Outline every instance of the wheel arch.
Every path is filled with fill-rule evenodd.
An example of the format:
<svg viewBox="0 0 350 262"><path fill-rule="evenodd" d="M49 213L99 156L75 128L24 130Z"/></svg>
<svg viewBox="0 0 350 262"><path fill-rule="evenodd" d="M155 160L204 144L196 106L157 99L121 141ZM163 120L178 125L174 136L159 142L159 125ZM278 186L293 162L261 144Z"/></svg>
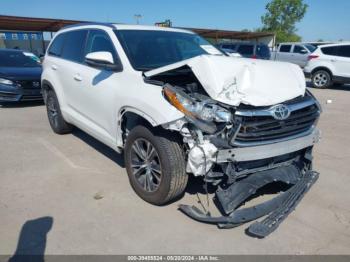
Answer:
<svg viewBox="0 0 350 262"><path fill-rule="evenodd" d="M130 130L136 126L138 125L142 125L151 129L157 126L158 126L157 122L151 117L147 114L135 108L131 107L124 107L119 111L118 115L117 128L117 146L120 147L124 147L125 140L128 130Z"/></svg>
<svg viewBox="0 0 350 262"><path fill-rule="evenodd" d="M43 98L45 103L46 103L47 95L47 91L51 90L55 91L52 84L47 80L45 79L43 80L42 81L41 86Z"/></svg>
<svg viewBox="0 0 350 262"><path fill-rule="evenodd" d="M316 72L320 70L323 70L329 73L331 77L332 78L333 78L333 74L331 70L332 69L327 68L329 67L322 66L318 66L320 67L317 67L311 71L312 76L315 72Z"/></svg>

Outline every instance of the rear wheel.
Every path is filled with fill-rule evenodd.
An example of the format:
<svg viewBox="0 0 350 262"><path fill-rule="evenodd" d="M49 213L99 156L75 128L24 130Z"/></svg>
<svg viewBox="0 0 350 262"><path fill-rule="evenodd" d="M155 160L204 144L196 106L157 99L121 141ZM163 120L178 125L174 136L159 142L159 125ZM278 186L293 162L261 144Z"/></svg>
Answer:
<svg viewBox="0 0 350 262"><path fill-rule="evenodd" d="M135 192L144 200L152 204L158 205L162 205L174 199L183 193L187 184L188 176L185 171L185 162L182 149L179 144L170 137L169 134L153 132L143 126L138 126L131 130L127 138L124 155L126 167L130 182Z"/></svg>
<svg viewBox="0 0 350 262"><path fill-rule="evenodd" d="M312 81L313 87L322 89L327 88L332 85L332 78L329 72L325 70L318 70L312 74Z"/></svg>
<svg viewBox="0 0 350 262"><path fill-rule="evenodd" d="M48 119L51 127L54 132L58 134L66 134L71 132L73 127L68 123L65 121L62 115L57 97L54 91L52 90L48 90L46 96L46 103Z"/></svg>

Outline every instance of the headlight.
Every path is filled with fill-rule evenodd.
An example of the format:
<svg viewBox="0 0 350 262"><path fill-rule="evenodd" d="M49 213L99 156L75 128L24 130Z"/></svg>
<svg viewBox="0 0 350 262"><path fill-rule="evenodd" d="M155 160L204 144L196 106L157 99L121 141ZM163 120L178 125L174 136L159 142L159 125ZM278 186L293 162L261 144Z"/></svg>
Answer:
<svg viewBox="0 0 350 262"><path fill-rule="evenodd" d="M196 102L191 99L187 94L178 91L168 86L164 86L164 93L169 102L180 111L187 116L207 121L225 122L229 122L232 118L232 114L225 109L215 104L211 104L205 101L201 102Z"/></svg>
<svg viewBox="0 0 350 262"><path fill-rule="evenodd" d="M14 82L10 80L2 78L0 78L0 84L9 85L13 86L14 84Z"/></svg>

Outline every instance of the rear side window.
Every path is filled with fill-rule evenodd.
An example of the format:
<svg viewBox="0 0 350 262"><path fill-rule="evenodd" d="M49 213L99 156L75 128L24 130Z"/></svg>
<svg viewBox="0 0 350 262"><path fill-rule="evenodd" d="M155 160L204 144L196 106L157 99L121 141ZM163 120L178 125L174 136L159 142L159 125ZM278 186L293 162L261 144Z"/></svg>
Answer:
<svg viewBox="0 0 350 262"><path fill-rule="evenodd" d="M254 46L252 45L240 45L237 50L237 52L241 54L242 55L254 55Z"/></svg>
<svg viewBox="0 0 350 262"><path fill-rule="evenodd" d="M61 56L62 49L64 41L64 38L65 34L61 34L56 37L55 38L50 46L49 51L48 49L48 54L50 55L57 56Z"/></svg>
<svg viewBox="0 0 350 262"><path fill-rule="evenodd" d="M281 45L280 50L279 48L279 52L284 52L289 53L291 51L291 47L293 46L289 45Z"/></svg>
<svg viewBox="0 0 350 262"><path fill-rule="evenodd" d="M326 55L332 55L336 56L337 55L338 47L336 46L333 46L329 47L325 47L321 48L322 53Z"/></svg>
<svg viewBox="0 0 350 262"><path fill-rule="evenodd" d="M88 30L80 30L78 31L72 31L65 33L66 35L63 48L62 54L62 58L76 62L81 63L84 61L83 54L87 34Z"/></svg>
<svg viewBox="0 0 350 262"><path fill-rule="evenodd" d="M346 57L350 58L350 45L345 45L347 46L339 46L338 53L339 56Z"/></svg>

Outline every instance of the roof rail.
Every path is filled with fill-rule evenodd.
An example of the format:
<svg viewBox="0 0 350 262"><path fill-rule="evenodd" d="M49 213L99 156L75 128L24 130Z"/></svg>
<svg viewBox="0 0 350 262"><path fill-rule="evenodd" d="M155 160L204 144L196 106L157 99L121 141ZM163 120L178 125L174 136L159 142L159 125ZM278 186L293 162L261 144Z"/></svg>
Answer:
<svg viewBox="0 0 350 262"><path fill-rule="evenodd" d="M93 25L97 25L109 27L113 29L115 29L115 28L112 23L95 22L82 22L84 23L79 23L66 26L62 27L61 30L69 28L72 28L82 26Z"/></svg>

